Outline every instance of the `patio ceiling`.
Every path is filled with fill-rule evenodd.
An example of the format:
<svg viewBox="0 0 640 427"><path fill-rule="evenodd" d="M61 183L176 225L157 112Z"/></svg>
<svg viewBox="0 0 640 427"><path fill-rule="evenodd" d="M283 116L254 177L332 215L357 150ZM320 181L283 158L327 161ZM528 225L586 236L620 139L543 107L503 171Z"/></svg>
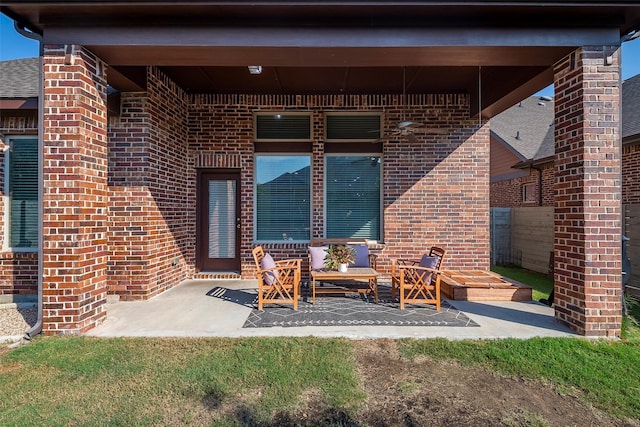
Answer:
<svg viewBox="0 0 640 427"><path fill-rule="evenodd" d="M640 27L640 7L637 2L576 1L572 2L487 1L483 2L443 1L197 1L64 1L4 0L0 9L6 14L32 30L43 34L44 44L77 44L86 46L109 64L109 83L120 90L140 90L145 88L145 65L157 65L189 93L320 94L332 93L353 94L402 93L403 68L406 72L406 92L411 93L470 93L475 115L480 91L483 115L490 117L553 82L552 65L580 45L619 44L620 36ZM263 65L263 74L250 75L247 65Z"/></svg>

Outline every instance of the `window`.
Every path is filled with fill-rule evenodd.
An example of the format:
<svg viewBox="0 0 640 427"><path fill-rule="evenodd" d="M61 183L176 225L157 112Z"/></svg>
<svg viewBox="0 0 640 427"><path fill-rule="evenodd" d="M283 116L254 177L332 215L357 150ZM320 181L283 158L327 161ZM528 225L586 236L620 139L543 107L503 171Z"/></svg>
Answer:
<svg viewBox="0 0 640 427"><path fill-rule="evenodd" d="M310 113L280 112L261 112L255 114L255 141L311 141L311 117Z"/></svg>
<svg viewBox="0 0 640 427"><path fill-rule="evenodd" d="M256 240L260 242L270 242L286 240L300 242L310 240L311 204L310 155L274 155L258 154L255 158L255 232Z"/></svg>
<svg viewBox="0 0 640 427"><path fill-rule="evenodd" d="M523 184L522 189L522 200L525 204L526 203L536 202L536 185L532 183L527 183L529 184Z"/></svg>
<svg viewBox="0 0 640 427"><path fill-rule="evenodd" d="M346 113L342 112L340 113L327 113L325 117L325 128L326 130L325 141L330 142L353 141L372 141L380 138L381 118L380 114Z"/></svg>
<svg viewBox="0 0 640 427"><path fill-rule="evenodd" d="M325 204L326 214L325 235L329 238L364 238L374 240L380 240L381 236L381 157L377 155L359 155L326 155L325 174Z"/></svg>
<svg viewBox="0 0 640 427"><path fill-rule="evenodd" d="M6 166L5 171L5 199L6 213L5 246L14 249L36 249L38 244L38 139L33 137L8 137L9 151L5 153Z"/></svg>

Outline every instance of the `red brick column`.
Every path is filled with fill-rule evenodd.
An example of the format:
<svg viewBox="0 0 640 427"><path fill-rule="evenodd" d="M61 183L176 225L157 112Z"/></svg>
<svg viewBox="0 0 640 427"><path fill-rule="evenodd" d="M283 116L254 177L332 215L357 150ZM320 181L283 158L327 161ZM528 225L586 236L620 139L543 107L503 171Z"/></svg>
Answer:
<svg viewBox="0 0 640 427"><path fill-rule="evenodd" d="M555 195L555 312L558 321L569 326L582 335L596 337L619 337L621 326L621 205L620 172L621 165L619 124L620 80L619 55L615 46L580 48L555 66L555 168L556 172ZM613 56L613 65L605 65L605 58L608 54Z"/></svg>
<svg viewBox="0 0 640 427"><path fill-rule="evenodd" d="M106 295L106 182L107 176L106 113L106 80L104 63L80 46L62 45L45 46L44 67L44 82L43 219L43 331L48 334L79 334L91 329L104 318Z"/></svg>

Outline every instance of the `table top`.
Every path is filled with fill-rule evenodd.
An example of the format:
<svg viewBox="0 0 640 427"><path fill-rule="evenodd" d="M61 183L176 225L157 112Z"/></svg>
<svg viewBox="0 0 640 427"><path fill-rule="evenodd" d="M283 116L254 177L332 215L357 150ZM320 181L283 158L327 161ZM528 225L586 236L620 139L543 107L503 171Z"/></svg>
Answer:
<svg viewBox="0 0 640 427"><path fill-rule="evenodd" d="M367 267L349 267L346 272L341 272L334 270L311 270L311 276L317 278L315 279L323 278L327 279L332 278L332 279L339 278L346 279L364 277L377 277L378 273L375 269Z"/></svg>

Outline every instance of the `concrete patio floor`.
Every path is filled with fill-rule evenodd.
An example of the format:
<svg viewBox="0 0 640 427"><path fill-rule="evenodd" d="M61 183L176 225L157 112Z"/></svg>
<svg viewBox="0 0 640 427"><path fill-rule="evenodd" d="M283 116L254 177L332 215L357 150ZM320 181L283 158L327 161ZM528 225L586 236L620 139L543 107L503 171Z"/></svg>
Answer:
<svg viewBox="0 0 640 427"><path fill-rule="evenodd" d="M554 309L536 302L484 302L448 301L456 308L480 325L479 327L427 326L326 326L242 328L252 309L252 297L257 287L257 282L252 280L189 280L147 301L125 302L108 302L106 320L85 335L101 337L222 337L283 336L343 337L357 339L380 338L426 338L473 339L552 337L579 337L574 332L554 322ZM243 292L228 292L224 295L213 294L221 288ZM235 299L234 295L245 295Z"/></svg>

